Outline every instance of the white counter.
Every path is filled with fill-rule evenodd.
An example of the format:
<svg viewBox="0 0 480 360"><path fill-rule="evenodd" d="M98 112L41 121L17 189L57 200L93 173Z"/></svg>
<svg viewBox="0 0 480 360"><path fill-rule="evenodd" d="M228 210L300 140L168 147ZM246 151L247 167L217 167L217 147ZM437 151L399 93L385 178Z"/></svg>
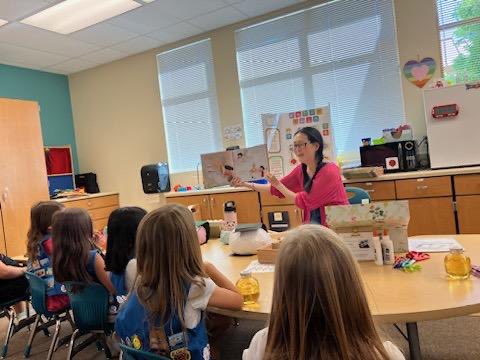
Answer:
<svg viewBox="0 0 480 360"><path fill-rule="evenodd" d="M235 187L228 186L224 187L219 187L207 189L200 190L196 190L177 192L173 192L165 193L165 197L168 198L186 196L205 195L221 193L239 192L252 191L251 189L243 187Z"/></svg>

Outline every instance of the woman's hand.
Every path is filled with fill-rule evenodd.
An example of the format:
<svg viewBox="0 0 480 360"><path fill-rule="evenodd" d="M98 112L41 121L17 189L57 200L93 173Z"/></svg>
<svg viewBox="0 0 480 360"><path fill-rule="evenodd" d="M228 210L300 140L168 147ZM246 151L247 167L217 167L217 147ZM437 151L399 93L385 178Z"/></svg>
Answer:
<svg viewBox="0 0 480 360"><path fill-rule="evenodd" d="M282 184L280 182L273 174L269 173L266 173L265 176L268 181L269 181L272 186L277 187Z"/></svg>
<svg viewBox="0 0 480 360"><path fill-rule="evenodd" d="M234 187L248 187L248 185L238 177L237 176L233 176L232 181L231 179L230 184Z"/></svg>

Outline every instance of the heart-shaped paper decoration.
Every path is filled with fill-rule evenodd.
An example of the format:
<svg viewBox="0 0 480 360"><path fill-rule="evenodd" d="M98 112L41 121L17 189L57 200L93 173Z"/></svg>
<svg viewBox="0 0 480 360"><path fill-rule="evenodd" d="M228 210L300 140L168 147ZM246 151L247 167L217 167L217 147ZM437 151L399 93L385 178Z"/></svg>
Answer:
<svg viewBox="0 0 480 360"><path fill-rule="evenodd" d="M428 57L423 59L419 62L415 60L410 60L404 65L403 72L406 78L415 85L420 88L421 88L432 78L436 68L436 63L434 59Z"/></svg>

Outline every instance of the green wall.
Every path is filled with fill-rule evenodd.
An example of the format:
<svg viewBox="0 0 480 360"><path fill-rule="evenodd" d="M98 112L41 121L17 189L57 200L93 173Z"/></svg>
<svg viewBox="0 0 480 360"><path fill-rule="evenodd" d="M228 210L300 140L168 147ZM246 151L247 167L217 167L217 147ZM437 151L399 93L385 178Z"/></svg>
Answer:
<svg viewBox="0 0 480 360"><path fill-rule="evenodd" d="M41 113L40 111L41 124L44 144L50 146L71 144L75 172L78 173L78 162L73 122L70 96L68 80L68 76L0 64L0 97L31 100L37 101L40 105Z"/></svg>

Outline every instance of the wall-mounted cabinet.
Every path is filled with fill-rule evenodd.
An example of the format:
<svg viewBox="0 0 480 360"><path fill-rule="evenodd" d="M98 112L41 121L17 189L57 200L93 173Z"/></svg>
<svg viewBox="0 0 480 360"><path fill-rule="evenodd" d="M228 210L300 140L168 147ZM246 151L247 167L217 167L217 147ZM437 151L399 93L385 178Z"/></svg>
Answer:
<svg viewBox="0 0 480 360"><path fill-rule="evenodd" d="M64 190L71 190L75 189L75 180L74 176L72 154L70 145L64 145L62 146L49 146L44 148L45 159L47 171L49 187L49 192L51 197L55 195L56 192Z"/></svg>

